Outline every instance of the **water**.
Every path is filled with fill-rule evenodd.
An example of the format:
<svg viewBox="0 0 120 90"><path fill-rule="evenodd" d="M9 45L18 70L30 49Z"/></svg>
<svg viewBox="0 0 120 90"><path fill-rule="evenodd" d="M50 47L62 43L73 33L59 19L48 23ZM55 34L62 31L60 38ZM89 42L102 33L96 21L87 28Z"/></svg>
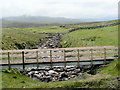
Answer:
<svg viewBox="0 0 120 90"><path fill-rule="evenodd" d="M69 66L74 66L78 65L78 62L66 62L66 65ZM96 65L100 65L104 64L104 61L93 61L93 64ZM37 64L29 64L25 65L26 68L30 67L28 68L37 67ZM82 62L81 60L80 65L91 65L91 62L90 61L84 62ZM11 65L11 68L22 68L24 66L20 65ZM50 66L50 63L46 63L42 64L39 64L39 68L40 67ZM64 63L53 63L53 66L64 66ZM9 67L7 66L9 65L2 66L0 64L0 68L4 69ZM106 61L106 64L110 63L112 61Z"/></svg>

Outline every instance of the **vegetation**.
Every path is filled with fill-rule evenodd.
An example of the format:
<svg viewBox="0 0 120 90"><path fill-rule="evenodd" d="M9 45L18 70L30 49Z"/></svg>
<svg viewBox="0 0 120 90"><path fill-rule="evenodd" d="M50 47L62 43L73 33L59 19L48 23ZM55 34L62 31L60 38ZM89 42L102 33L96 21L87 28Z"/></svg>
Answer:
<svg viewBox="0 0 120 90"><path fill-rule="evenodd" d="M118 25L115 26L107 27L95 29L86 29L74 31L63 36L62 41L61 43L63 47L78 47L93 46L117 46L118 44Z"/></svg>
<svg viewBox="0 0 120 90"><path fill-rule="evenodd" d="M85 73L80 77L76 77L71 79L67 81L49 82L50 83L36 81L24 75L21 75L19 71L16 69L11 69L10 71L7 69L2 69L0 73L2 73L2 84L3 88L120 88L118 85L118 79L120 78L118 75L119 72L120 74L120 65L118 62L118 60L116 60L109 64L104 67L99 68L96 72L98 74L92 75L89 73L93 70L91 70ZM14 49L24 49L27 44L27 48L36 48L36 45L38 45L40 41L43 41L45 37L46 38L49 36L45 33L65 33L69 30L73 28L81 27L96 26L101 25L105 25L117 22L118 21L108 21L106 22L94 22L84 23L80 23L73 25L66 25L65 27L55 26L44 26L28 28L19 28L15 27L7 28L2 28L2 48L3 50ZM61 47L70 47L97 46L117 46L118 38L118 25L114 26L113 26L95 29L87 29L79 30L69 33L65 34L62 39L61 45L63 46Z"/></svg>
<svg viewBox="0 0 120 90"><path fill-rule="evenodd" d="M8 69L1 70L3 71L2 76L2 80L3 80L2 84L3 88L119 88L118 83L118 73L120 73L120 63L119 65L118 60L112 62L109 64L105 66L107 67L102 67L97 70L97 74L93 75L86 73L82 74L84 75L80 77L76 77L71 79L67 81L50 82L49 83L45 82L42 82L36 81L24 75L21 75L17 69L13 69L9 71Z"/></svg>
<svg viewBox="0 0 120 90"><path fill-rule="evenodd" d="M67 33L65 32L67 32L71 29L79 27L86 27L97 26L111 24L117 22L117 20L113 20L115 21L96 22L81 23L65 25L65 27L59 26L44 26L28 28L18 28L14 27L8 28L2 28L2 48L3 50L14 49L24 49L26 45L28 49L35 48L37 47L35 46L40 44L38 43L44 40L43 38L49 37L44 33L65 33L66 33L62 39L61 46L64 47L74 47L97 46L117 46L118 44L118 25L114 26L107 27L95 29L85 29L79 30L69 33Z"/></svg>
<svg viewBox="0 0 120 90"><path fill-rule="evenodd" d="M45 34L41 34L34 32L32 32L29 30L17 28L11 28L13 29L9 28L3 28L2 33L2 48L3 50L7 49L11 50L9 49L24 49L27 43L29 49L30 48L34 48L34 46L38 44L40 41L42 39L48 36Z"/></svg>

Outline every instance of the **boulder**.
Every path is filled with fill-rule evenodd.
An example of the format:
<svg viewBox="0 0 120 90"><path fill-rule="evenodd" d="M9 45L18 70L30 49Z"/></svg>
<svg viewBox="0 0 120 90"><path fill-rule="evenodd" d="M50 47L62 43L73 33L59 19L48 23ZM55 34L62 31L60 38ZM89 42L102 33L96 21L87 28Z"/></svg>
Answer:
<svg viewBox="0 0 120 90"><path fill-rule="evenodd" d="M54 74L58 74L56 71L50 70L47 72L51 75Z"/></svg>
<svg viewBox="0 0 120 90"><path fill-rule="evenodd" d="M64 77L68 77L68 74L66 72L62 72L61 74L60 72L60 77L63 78Z"/></svg>

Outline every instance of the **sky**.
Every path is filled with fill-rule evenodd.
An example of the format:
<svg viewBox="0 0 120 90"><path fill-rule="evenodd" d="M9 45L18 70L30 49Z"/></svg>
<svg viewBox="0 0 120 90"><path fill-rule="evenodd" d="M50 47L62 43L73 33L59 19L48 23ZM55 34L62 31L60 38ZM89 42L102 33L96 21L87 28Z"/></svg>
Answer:
<svg viewBox="0 0 120 90"><path fill-rule="evenodd" d="M118 17L118 4L119 0L0 0L0 17L18 16L26 15L29 16L44 16L57 17L61 17L77 19L91 19L104 20L117 19Z"/></svg>

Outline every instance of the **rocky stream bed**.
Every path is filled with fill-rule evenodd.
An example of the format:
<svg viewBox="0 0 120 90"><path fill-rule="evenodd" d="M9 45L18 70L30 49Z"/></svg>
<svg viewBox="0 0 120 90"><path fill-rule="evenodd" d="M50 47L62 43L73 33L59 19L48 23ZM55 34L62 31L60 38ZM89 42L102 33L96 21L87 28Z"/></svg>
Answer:
<svg viewBox="0 0 120 90"><path fill-rule="evenodd" d="M82 74L87 71L91 69L92 68L91 65L87 65L83 66L79 66L81 67L75 66L65 66L67 67L59 66L55 66L51 68L49 67L45 67L33 68L19 69L19 70L22 74L34 79L35 80L43 82L59 81L65 81L71 79L69 78L73 78L77 76L82 77Z"/></svg>

